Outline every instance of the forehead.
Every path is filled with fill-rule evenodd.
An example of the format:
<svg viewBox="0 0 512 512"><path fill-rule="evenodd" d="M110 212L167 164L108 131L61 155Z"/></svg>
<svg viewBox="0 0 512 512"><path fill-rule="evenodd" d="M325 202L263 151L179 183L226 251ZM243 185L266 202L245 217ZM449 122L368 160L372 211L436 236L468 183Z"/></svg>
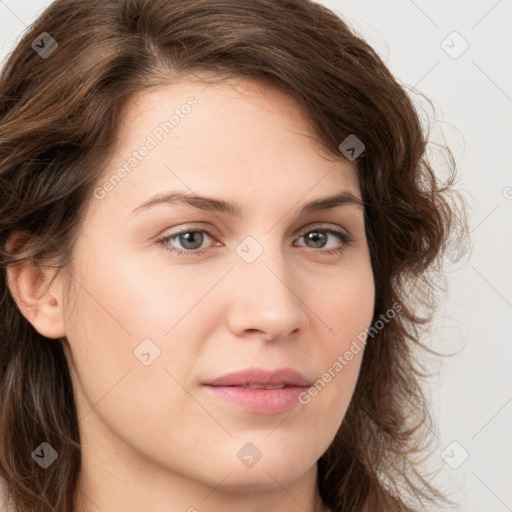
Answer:
<svg viewBox="0 0 512 512"><path fill-rule="evenodd" d="M276 88L244 79L232 79L218 83L207 83L196 81L184 81L156 87L137 94L127 105L122 117L116 143L99 185L113 182L102 203L114 205L130 211L149 196L171 190L221 197L238 197L240 203L285 203L294 198L298 199L311 191L311 196L329 195L342 189L360 195L355 166L341 157L337 160L321 151L320 146L310 131L307 118L295 99Z"/></svg>
<svg viewBox="0 0 512 512"><path fill-rule="evenodd" d="M128 102L122 115L115 149L116 153L129 151L150 135L159 146L172 145L173 151L180 151L179 143L193 145L198 151L198 156L208 152L211 158L230 154L235 157L244 149L251 147L260 150L245 157L255 159L268 153L273 147L261 147L263 141L279 142L283 153L300 148L303 157L333 158L324 154L319 145L314 146L316 137L310 132L309 121L303 110L294 98L281 90L263 83L242 78L231 79L215 83L194 81L184 81L158 86L138 93Z"/></svg>

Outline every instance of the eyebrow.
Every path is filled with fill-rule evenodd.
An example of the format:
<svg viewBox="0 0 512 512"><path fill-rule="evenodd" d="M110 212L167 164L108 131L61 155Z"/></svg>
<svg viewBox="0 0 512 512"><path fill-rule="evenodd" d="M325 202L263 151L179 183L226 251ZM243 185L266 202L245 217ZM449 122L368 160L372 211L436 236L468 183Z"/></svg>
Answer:
<svg viewBox="0 0 512 512"><path fill-rule="evenodd" d="M130 215L135 215L154 206L164 204L185 204L206 211L220 213L232 216L241 216L243 209L239 203L232 203L221 199L203 196L198 195L186 192L177 191L175 192L161 193L153 196L132 211ZM332 209L339 206L350 205L354 205L359 207L364 210L364 202L349 191L343 191L338 194L322 198L316 199L303 206L298 215L303 216L317 212Z"/></svg>

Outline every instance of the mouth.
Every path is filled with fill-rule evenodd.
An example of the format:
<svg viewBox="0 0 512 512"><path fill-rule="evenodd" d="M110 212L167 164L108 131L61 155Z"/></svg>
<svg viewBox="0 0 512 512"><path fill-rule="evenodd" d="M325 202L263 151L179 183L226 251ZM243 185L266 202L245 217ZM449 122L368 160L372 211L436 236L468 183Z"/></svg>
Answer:
<svg viewBox="0 0 512 512"><path fill-rule="evenodd" d="M243 386L233 386L231 385L226 387L241 387L251 389L282 389L286 387L290 387L293 385L289 384L282 383L280 384L270 385L269 383L268 385L262 384L247 384Z"/></svg>
<svg viewBox="0 0 512 512"><path fill-rule="evenodd" d="M277 389L288 386L297 386L308 387L313 383L299 372L291 368L284 368L273 370L261 368L252 368L247 370L230 373L203 383L210 386L229 386L258 388Z"/></svg>
<svg viewBox="0 0 512 512"><path fill-rule="evenodd" d="M312 384L310 380L300 373L292 369L288 368L273 370L253 368L245 371L228 374L202 384L203 389L211 396L218 398L232 406L248 411L260 414L278 414L286 411L294 407L298 404L299 395L307 390Z"/></svg>

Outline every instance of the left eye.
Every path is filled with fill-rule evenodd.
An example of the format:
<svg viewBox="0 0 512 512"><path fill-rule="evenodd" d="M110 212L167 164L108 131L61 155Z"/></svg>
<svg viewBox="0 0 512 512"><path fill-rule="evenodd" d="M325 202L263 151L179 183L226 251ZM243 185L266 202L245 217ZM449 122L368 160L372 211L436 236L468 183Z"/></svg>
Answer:
<svg viewBox="0 0 512 512"><path fill-rule="evenodd" d="M162 244L166 250L180 254L192 254L197 255L202 254L208 250L208 247L202 249L201 247L206 237L213 238L213 234L206 230L202 229L200 230L187 230L166 236L158 240L157 243ZM311 249L324 249L320 252L327 253L340 252L352 243L352 237L345 232L326 228L318 228L308 230L301 235L298 240L302 238L314 245L310 246L305 246ZM329 236L336 238L340 244L326 249L326 247ZM176 243L177 240L182 246L177 248L170 244L171 242Z"/></svg>
<svg viewBox="0 0 512 512"><path fill-rule="evenodd" d="M341 252L352 243L352 237L344 232L332 229L322 228L319 228L310 230L303 234L299 239L304 237L315 245L311 248L318 248L319 244L325 253ZM336 238L342 244L326 249L324 244L327 240L329 235Z"/></svg>

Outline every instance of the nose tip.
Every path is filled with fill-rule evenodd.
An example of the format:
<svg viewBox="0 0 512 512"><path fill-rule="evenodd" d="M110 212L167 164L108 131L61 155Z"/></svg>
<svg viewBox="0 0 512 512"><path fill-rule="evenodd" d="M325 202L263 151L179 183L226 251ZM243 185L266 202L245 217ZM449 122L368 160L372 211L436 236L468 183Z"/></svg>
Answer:
<svg viewBox="0 0 512 512"><path fill-rule="evenodd" d="M258 337L270 342L297 336L308 328L308 319L304 303L289 284L294 279L283 269L284 278L280 277L277 272L267 265L262 265L259 271L253 272L249 279L244 277L252 273L245 269L239 269L239 274L246 272L243 279L243 285L239 289L244 291L237 293L230 308L228 321L232 332L238 336Z"/></svg>

